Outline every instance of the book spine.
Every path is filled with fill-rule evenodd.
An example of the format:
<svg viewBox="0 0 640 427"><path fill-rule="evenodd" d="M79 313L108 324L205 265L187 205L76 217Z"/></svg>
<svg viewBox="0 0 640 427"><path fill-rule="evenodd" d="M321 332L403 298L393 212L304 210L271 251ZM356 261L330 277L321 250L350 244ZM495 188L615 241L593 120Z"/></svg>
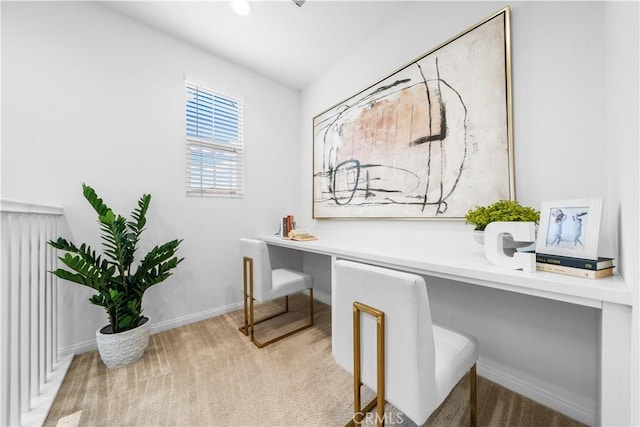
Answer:
<svg viewBox="0 0 640 427"><path fill-rule="evenodd" d="M287 217L283 217L282 220L282 237L288 237L288 219Z"/></svg>
<svg viewBox="0 0 640 427"><path fill-rule="evenodd" d="M544 263L537 262L536 265L537 270L567 275L592 279L596 279L604 277L611 276L612 274L613 267L608 268L600 270L590 270L564 266Z"/></svg>
<svg viewBox="0 0 640 427"><path fill-rule="evenodd" d="M540 263L544 263L554 265L570 267L589 270L598 270L598 262L590 260L583 259L558 256L543 254L536 254L536 262ZM604 268L611 267L612 263L611 264Z"/></svg>

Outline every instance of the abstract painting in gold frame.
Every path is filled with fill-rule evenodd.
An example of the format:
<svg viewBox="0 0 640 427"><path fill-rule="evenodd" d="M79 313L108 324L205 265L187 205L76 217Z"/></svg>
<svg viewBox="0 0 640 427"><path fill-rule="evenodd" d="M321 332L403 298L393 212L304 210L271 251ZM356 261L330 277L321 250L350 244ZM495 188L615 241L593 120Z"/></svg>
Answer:
<svg viewBox="0 0 640 427"><path fill-rule="evenodd" d="M454 37L364 90L313 118L313 218L408 218L441 219L463 218L469 209L504 199L514 199L514 186L510 48L510 11L507 7Z"/></svg>

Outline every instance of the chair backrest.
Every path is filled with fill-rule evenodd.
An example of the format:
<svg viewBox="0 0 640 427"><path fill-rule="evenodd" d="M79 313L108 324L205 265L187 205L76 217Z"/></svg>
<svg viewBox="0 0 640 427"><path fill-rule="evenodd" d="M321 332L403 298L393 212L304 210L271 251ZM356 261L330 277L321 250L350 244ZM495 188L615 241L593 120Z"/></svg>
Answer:
<svg viewBox="0 0 640 427"><path fill-rule="evenodd" d="M240 239L240 252L241 258L248 257L253 259L253 268L254 298L260 302L264 302L264 296L272 287L272 271L267 244L263 241L251 239Z"/></svg>
<svg viewBox="0 0 640 427"><path fill-rule="evenodd" d="M353 302L357 301L385 312L385 399L413 420L426 419L426 414L435 398L435 352L432 323L426 285L422 277L412 274L339 259L335 265L335 282L333 287L332 314L332 352L337 364L353 374ZM362 383L376 391L376 326L374 318L363 313L361 317L361 367Z"/></svg>

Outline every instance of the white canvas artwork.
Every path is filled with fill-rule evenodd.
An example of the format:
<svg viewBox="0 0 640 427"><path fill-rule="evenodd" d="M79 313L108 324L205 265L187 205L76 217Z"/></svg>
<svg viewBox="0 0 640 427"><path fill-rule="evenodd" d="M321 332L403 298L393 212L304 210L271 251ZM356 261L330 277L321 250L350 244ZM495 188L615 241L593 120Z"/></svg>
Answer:
<svg viewBox="0 0 640 427"><path fill-rule="evenodd" d="M315 117L313 121L313 214L314 218L463 218L467 210L499 200L513 198L513 181L511 124L509 34L509 10L507 7L366 89Z"/></svg>

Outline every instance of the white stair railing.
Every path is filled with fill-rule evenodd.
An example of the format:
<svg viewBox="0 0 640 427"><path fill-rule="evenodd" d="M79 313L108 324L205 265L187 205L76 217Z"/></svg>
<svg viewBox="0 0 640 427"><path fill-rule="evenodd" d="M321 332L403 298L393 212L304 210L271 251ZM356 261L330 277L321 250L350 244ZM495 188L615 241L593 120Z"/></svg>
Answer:
<svg viewBox="0 0 640 427"><path fill-rule="evenodd" d="M57 355L57 278L50 273L57 265L56 253L46 242L58 238L62 222L63 209L19 202L0 200L1 226L0 349L0 426L27 426L43 424L73 357L71 355L59 361Z"/></svg>

